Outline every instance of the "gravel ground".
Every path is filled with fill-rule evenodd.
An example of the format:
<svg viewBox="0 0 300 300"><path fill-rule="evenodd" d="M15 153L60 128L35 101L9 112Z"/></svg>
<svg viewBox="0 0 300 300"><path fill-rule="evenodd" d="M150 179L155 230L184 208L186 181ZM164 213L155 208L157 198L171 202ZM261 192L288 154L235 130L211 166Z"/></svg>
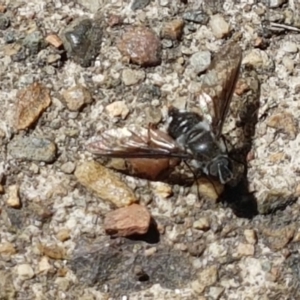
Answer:
<svg viewBox="0 0 300 300"><path fill-rule="evenodd" d="M299 159L300 137L298 133L300 76L300 5L295 0L243 1L181 1L177 0L87 1L0 0L0 157L0 204L0 299L300 299L299 284L300 202ZM110 161L97 159L86 150L87 141L104 130L132 125L145 128L151 122L164 128L167 120L167 107L171 104L181 108L189 104L197 90L200 78L227 40L240 44L243 52L241 73L224 131L234 149L241 143L245 144L246 175L237 183L226 186L218 202L209 183L200 185L200 199L195 186L144 179L102 168L99 162L122 171L124 164L118 160ZM107 235L105 219L118 208L126 207L134 201L146 207L152 218L146 216L147 234L142 234L144 224L135 224L141 233L127 238ZM251 129L247 136L245 128Z"/></svg>

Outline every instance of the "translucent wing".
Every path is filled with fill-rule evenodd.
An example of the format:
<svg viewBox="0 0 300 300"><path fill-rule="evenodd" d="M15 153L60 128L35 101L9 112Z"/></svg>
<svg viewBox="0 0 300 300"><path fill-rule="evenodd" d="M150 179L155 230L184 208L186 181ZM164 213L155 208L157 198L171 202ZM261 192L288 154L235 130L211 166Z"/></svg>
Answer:
<svg viewBox="0 0 300 300"><path fill-rule="evenodd" d="M96 155L108 157L121 158L169 158L173 157L182 158L190 158L190 155L187 153L169 136L165 132L158 130L152 126L149 126L148 130L139 128L138 130L136 128L132 130L125 128L113 129L105 131L100 135L93 138L86 146L88 151Z"/></svg>
<svg viewBox="0 0 300 300"><path fill-rule="evenodd" d="M201 87L201 91L197 100L203 115L211 125L216 137L220 137L225 119L226 119L229 107L238 77L242 58L242 52L240 47L233 42L226 44L218 53L216 53L209 68L203 78Z"/></svg>

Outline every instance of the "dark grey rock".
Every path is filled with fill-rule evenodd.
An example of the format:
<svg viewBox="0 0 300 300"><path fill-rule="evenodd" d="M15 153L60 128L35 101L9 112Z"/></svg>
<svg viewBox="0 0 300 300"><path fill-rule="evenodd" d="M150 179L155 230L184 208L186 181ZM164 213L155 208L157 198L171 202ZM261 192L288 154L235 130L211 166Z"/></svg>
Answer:
<svg viewBox="0 0 300 300"><path fill-rule="evenodd" d="M30 55L34 55L38 53L41 50L46 47L46 44L43 36L41 32L37 30L27 35L23 41L23 46L28 49L29 49Z"/></svg>
<svg viewBox="0 0 300 300"><path fill-rule="evenodd" d="M4 38L5 42L8 44L15 42L16 40L15 32L10 30L9 29L6 33L5 31Z"/></svg>
<svg viewBox="0 0 300 300"><path fill-rule="evenodd" d="M8 28L10 25L10 21L9 17L3 14L0 14L0 30L4 30Z"/></svg>
<svg viewBox="0 0 300 300"><path fill-rule="evenodd" d="M183 17L184 20L199 24L204 25L206 25L207 24L209 20L209 16L204 12L200 10L201 11L188 11L184 13L182 17Z"/></svg>
<svg viewBox="0 0 300 300"><path fill-rule="evenodd" d="M83 67L87 67L91 65L94 60L99 53L101 47L102 35L102 31L101 20L97 18L93 20L85 17L74 20L66 29L65 29L61 37L65 48L67 52L69 57L71 57L78 63Z"/></svg>
<svg viewBox="0 0 300 300"><path fill-rule="evenodd" d="M131 9L134 11L140 9L142 9L149 5L149 2L150 4L151 0L134 0L131 6Z"/></svg>

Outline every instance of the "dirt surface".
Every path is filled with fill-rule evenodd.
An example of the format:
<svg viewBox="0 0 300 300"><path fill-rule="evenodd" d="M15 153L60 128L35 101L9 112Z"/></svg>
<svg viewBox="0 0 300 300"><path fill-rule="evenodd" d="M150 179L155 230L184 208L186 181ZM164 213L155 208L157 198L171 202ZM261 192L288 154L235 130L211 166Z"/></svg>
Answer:
<svg viewBox="0 0 300 300"><path fill-rule="evenodd" d="M297 1L181 1L177 0L85 1L0 0L0 193L0 299L279 299L300 299L299 284L300 270L299 161L300 137L298 133L300 113L298 97L300 88L300 7ZM98 159L86 150L86 143L105 129L123 128L131 125L146 128L151 122L164 130L167 120L167 108L171 104L179 108L187 107L197 91L199 81L216 55L229 40L239 44L243 53L241 72L224 130L233 152L241 142L238 134L242 131L246 145L243 155L246 165L244 177L233 184L227 185L217 201L210 199L211 192L203 183L199 198L195 185L148 180L123 174L125 168L123 162ZM148 233L127 238L107 236L104 226L105 216L117 208L135 202L145 205L151 215ZM123 172L108 171L93 164L92 159ZM84 167L89 165L102 173L85 173ZM99 184L101 176L106 178Z"/></svg>

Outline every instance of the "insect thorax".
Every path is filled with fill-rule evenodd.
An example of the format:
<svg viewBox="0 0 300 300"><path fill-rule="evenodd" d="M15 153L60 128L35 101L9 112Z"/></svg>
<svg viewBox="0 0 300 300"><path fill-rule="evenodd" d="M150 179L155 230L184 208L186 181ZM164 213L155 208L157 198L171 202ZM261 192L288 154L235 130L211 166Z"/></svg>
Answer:
<svg viewBox="0 0 300 300"><path fill-rule="evenodd" d="M226 149L223 144L218 142L215 137L208 122L201 116L196 113L192 112L181 112L176 109L172 108L169 113L170 117L170 121L169 125L168 130L169 135L176 140L178 144L188 152L193 155L195 159L203 162L212 160L219 155L226 153Z"/></svg>

